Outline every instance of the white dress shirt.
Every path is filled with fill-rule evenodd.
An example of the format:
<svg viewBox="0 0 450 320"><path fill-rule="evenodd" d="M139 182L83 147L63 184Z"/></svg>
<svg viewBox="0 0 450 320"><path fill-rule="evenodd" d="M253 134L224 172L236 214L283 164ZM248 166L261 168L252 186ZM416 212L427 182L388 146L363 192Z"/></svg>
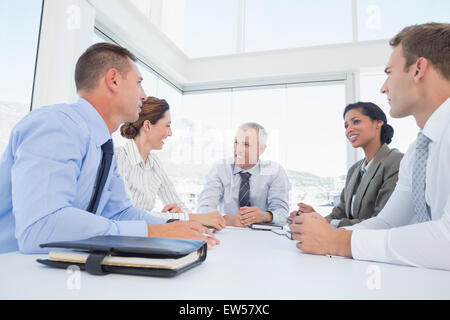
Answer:
<svg viewBox="0 0 450 320"><path fill-rule="evenodd" d="M116 153L118 165L118 170L124 181L128 193L134 206L142 210L144 210L155 216L171 219L189 220L188 210L177 194L172 183L163 169L159 159L155 154L149 154L145 164L135 142L131 138L124 146L116 147ZM154 211L155 202L157 195L164 205L175 203L183 210L183 213L165 213Z"/></svg>
<svg viewBox="0 0 450 320"><path fill-rule="evenodd" d="M424 135L431 139L426 169L426 182L425 199L430 209L431 221L416 224L416 214L414 210L412 192L412 175L415 152L416 140L411 144L400 164L399 179L395 189L382 211L377 216L345 229L354 230L351 239L351 251L354 259L377 261L415 266L450 270L450 97L433 113L426 123L422 131Z"/></svg>
<svg viewBox="0 0 450 320"><path fill-rule="evenodd" d="M360 179L361 181L364 175L368 170L373 162L374 158L368 163L366 163L366 161L363 162L360 168L361 175ZM352 197L350 211L351 209L351 216L353 216L353 209L355 197L357 189L358 188L356 188ZM334 227L338 227L338 226L341 221L340 219L332 219L330 222L330 224Z"/></svg>
<svg viewBox="0 0 450 320"><path fill-rule="evenodd" d="M223 215L236 215L239 210L239 192L241 180L239 172L249 172L251 175L249 179L250 191L250 200L251 206L255 206L264 211L270 211L273 216L272 222L278 224L285 224L289 209L289 196L290 184L287 176L283 168L277 162L259 160L255 166L248 170L243 170L239 167L235 165L233 159L227 159L215 165L206 177L206 182L204 188L199 197L197 212L204 213L218 210Z"/></svg>

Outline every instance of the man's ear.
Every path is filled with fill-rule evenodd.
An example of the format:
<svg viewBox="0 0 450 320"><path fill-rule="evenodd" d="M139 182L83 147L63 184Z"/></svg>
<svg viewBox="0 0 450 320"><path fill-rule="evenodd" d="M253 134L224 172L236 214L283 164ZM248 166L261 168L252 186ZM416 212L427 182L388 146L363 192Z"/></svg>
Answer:
<svg viewBox="0 0 450 320"><path fill-rule="evenodd" d="M107 72L105 76L105 80L107 88L112 92L117 93L119 89L119 87L118 89L120 83L121 77L118 71L114 68L110 68Z"/></svg>
<svg viewBox="0 0 450 320"><path fill-rule="evenodd" d="M265 145L267 144L261 144L259 148L259 155L261 156L264 152L265 151L267 146Z"/></svg>
<svg viewBox="0 0 450 320"><path fill-rule="evenodd" d="M414 71L414 81L417 83L421 81L425 75L426 72L428 68L428 64L429 62L426 58L422 57L421 57L419 58L418 58L414 66L415 70Z"/></svg>

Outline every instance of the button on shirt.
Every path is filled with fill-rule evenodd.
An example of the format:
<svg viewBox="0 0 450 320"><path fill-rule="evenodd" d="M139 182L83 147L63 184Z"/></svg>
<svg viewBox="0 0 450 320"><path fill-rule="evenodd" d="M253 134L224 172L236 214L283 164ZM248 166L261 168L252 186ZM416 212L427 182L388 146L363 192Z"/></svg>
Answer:
<svg viewBox="0 0 450 320"><path fill-rule="evenodd" d="M450 270L450 128L450 99L446 100L431 116L426 123L422 131L424 135L431 139L429 146L429 154L427 159L425 200L430 208L431 216L431 221L418 223L414 208L412 190L412 176L416 145L416 140L412 143L400 164L399 178L396 187L386 205L376 217L364 221L346 229L353 230L351 241L352 254L355 259L376 261L424 267Z"/></svg>
<svg viewBox="0 0 450 320"><path fill-rule="evenodd" d="M272 212L273 218L273 223L284 224L289 213L289 196L290 184L287 176L283 168L277 163L270 161L260 161L252 168L246 171L251 174L249 181L250 187L250 200L251 206L255 206L264 211L268 211ZM205 186L199 197L197 211L200 213L205 213L217 210L222 214L236 215L239 210L239 192L241 180L239 172L244 171L239 167L235 165L233 159L229 159L214 166L207 176Z"/></svg>
<svg viewBox="0 0 450 320"><path fill-rule="evenodd" d="M0 253L19 250L25 253L41 253L50 250L39 248L39 244L52 241L75 240L101 235L148 236L147 224L165 223L167 219L156 218L132 206L123 182L118 173L116 157L113 157L111 168L100 199L96 214L85 211L89 204L102 154L101 145L111 138L106 124L95 108L87 101L81 98L74 104L62 104L44 107L29 113L13 128L8 145L0 161Z"/></svg>

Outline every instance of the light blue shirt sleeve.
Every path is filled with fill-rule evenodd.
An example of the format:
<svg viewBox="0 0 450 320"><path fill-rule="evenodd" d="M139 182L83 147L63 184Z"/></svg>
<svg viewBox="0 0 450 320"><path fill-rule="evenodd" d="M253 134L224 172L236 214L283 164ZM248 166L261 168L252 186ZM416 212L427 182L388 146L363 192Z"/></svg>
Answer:
<svg viewBox="0 0 450 320"><path fill-rule="evenodd" d="M11 181L13 212L15 219L15 236L18 241L19 250L24 253L36 253L47 252L49 249L41 249L38 245L46 242L82 239L100 235L148 236L147 223L164 223L163 219L155 220L144 212L132 207L128 198L124 192L123 182L114 168L109 185L105 185L100 202L104 202L102 211L93 214L81 209L86 207L92 193L92 175L96 175L98 165L88 167L87 150L93 146L89 139L89 133L84 132L73 118L62 112L42 112L37 116L31 117L13 132L11 156L14 160L11 169Z"/></svg>
<svg viewBox="0 0 450 320"><path fill-rule="evenodd" d="M132 206L131 200L127 194L125 184L121 176L118 172L118 168L116 160L114 158L111 170L113 171L109 188L110 189L106 191L110 196L103 210L102 215L110 219L119 221L134 220L139 220L146 221L147 224L161 224L166 222L169 218L159 218L145 211Z"/></svg>
<svg viewBox="0 0 450 320"><path fill-rule="evenodd" d="M267 211L271 211L273 215L273 219L272 222L277 224L284 225L289 214L289 195L290 185L289 180L283 168L279 166L278 172L275 176L272 182L269 187L267 199L268 205Z"/></svg>
<svg viewBox="0 0 450 320"><path fill-rule="evenodd" d="M214 166L207 175L204 187L199 197L197 211L199 213L207 213L211 212L216 211L224 196L224 187L222 181L219 176L218 166ZM224 215L223 211L221 215Z"/></svg>

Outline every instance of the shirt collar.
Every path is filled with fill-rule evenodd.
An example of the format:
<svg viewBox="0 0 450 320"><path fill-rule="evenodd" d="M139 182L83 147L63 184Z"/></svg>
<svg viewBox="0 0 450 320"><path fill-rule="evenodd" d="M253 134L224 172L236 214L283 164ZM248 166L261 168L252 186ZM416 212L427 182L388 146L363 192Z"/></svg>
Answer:
<svg viewBox="0 0 450 320"><path fill-rule="evenodd" d="M372 159L369 163L365 164L366 162L366 160L364 160L361 166L361 171L362 169L365 173L367 171L372 164L375 158L372 158Z"/></svg>
<svg viewBox="0 0 450 320"><path fill-rule="evenodd" d="M124 146L130 161L132 165L137 165L141 163L144 165L144 161L134 140L135 139L130 139ZM147 158L148 163L151 168L153 167L153 160L150 155L150 152Z"/></svg>
<svg viewBox="0 0 450 320"><path fill-rule="evenodd" d="M111 139L111 135L106 124L104 120L92 104L91 104L86 100L80 97L76 103L77 107L75 109L86 122L90 132L91 136L97 147L101 147L105 142Z"/></svg>
<svg viewBox="0 0 450 320"><path fill-rule="evenodd" d="M233 166L234 166L233 170L233 174L237 174L241 172L249 172L252 176L256 175L260 173L260 161L259 159L257 163L255 166L248 170L243 170L241 167L237 166L234 162Z"/></svg>
<svg viewBox="0 0 450 320"><path fill-rule="evenodd" d="M449 98L436 109L427 121L422 131L423 134L434 142L438 142L442 138L443 132L448 125L450 114L450 98Z"/></svg>

